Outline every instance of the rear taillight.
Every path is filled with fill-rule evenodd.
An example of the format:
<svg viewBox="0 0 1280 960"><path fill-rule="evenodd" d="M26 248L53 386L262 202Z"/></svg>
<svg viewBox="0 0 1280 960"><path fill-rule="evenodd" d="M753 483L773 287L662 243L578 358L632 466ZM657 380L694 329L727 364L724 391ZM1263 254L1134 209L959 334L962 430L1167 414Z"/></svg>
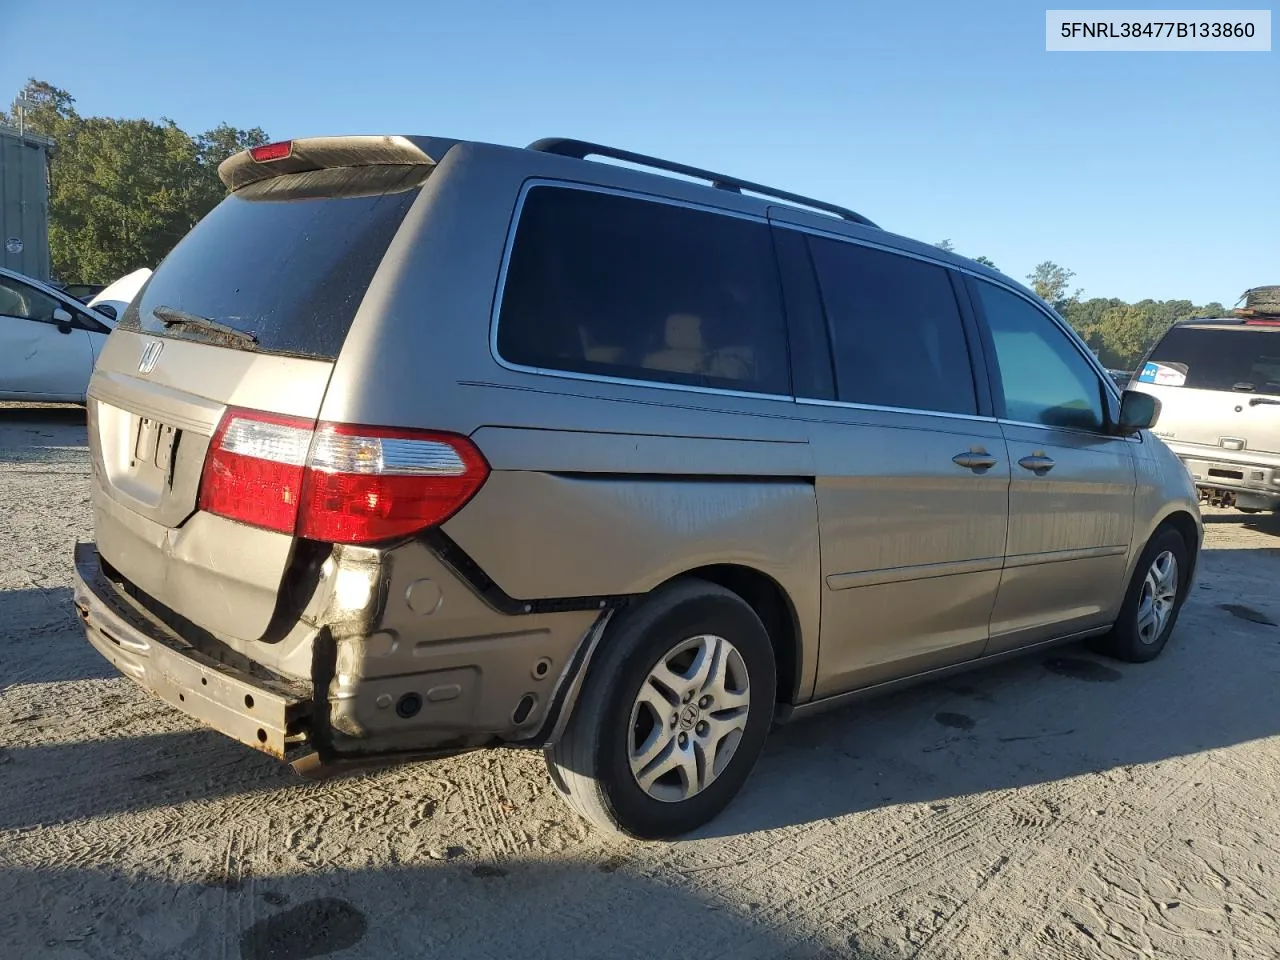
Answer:
<svg viewBox="0 0 1280 960"><path fill-rule="evenodd" d="M249 153L254 162L265 162L284 159L292 155L292 141L282 141L250 148Z"/></svg>
<svg viewBox="0 0 1280 960"><path fill-rule="evenodd" d="M224 415L207 455L199 497L199 509L248 524L326 542L364 544L396 539L444 522L465 504L486 480L490 469L479 451L464 437L443 433L323 423L230 408Z"/></svg>
<svg viewBox="0 0 1280 960"><path fill-rule="evenodd" d="M245 523L283 532L292 532L296 525L307 457L313 435L314 421L229 409L224 415L213 437L205 462L198 503L199 509Z"/></svg>
<svg viewBox="0 0 1280 960"><path fill-rule="evenodd" d="M331 542L368 543L404 536L443 522L461 508L487 479L489 468L479 451L463 436L321 423L313 441L303 487L302 511L297 530L299 536Z"/></svg>

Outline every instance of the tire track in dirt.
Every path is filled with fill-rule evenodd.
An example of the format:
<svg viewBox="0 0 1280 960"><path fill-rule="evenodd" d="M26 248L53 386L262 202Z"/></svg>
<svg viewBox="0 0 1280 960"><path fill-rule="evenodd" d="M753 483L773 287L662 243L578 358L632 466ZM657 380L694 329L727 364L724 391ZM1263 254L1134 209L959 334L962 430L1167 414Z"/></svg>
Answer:
<svg viewBox="0 0 1280 960"><path fill-rule="evenodd" d="M1148 956L1273 958L1280 954L1274 891L1280 889L1280 821L1273 795L1280 768L1280 725L1270 692L1280 676L1276 629L1239 619L1216 605L1231 602L1278 619L1273 587L1280 577L1275 535L1232 522L1210 524L1201 585L1165 658L1148 666L1118 668L1124 682L1092 685L1050 674L1035 659L895 696L778 734L743 798L708 837L670 844L615 843L590 833L559 805L536 754L509 752L467 756L322 783L299 782L268 759L206 732L107 671L66 616L71 541L90 536L87 472L10 474L11 456L0 470L0 540L13 546L0 578L0 894L0 956L38 956L55 949L90 957L237 957L241 934L301 904L337 897L367 917L368 931L341 956L508 955L516 943L533 960L562 954L566 931L587 939L582 956L650 953L658 930L671 956L759 958L866 955L881 960L964 957L1107 958ZM59 425L42 442L74 448L84 428ZM937 713L963 715L970 727L941 730ZM0 420L0 461L13 435ZM499 862L505 873L472 870Z"/></svg>

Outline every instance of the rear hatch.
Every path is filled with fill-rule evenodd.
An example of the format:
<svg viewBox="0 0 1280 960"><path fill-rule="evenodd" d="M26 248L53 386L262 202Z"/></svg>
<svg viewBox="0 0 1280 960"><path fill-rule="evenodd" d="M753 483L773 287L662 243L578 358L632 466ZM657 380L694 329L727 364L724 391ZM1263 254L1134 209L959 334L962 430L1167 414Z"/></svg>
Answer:
<svg viewBox="0 0 1280 960"><path fill-rule="evenodd" d="M332 368L382 260L435 162L415 141L400 136L303 139L235 155L219 171L233 192L191 230L160 265L126 311L102 352L89 391L89 425L95 484L96 538L102 560L157 603L216 635L252 641L266 634L299 540L298 504L319 413ZM353 437L327 456L351 459Z"/></svg>
<svg viewBox="0 0 1280 960"><path fill-rule="evenodd" d="M1150 354L1131 387L1156 395L1163 406L1154 432L1175 445L1189 444L1215 448L1215 458L1273 462L1280 458L1280 321L1224 321L1208 323L1182 324L1170 329Z"/></svg>

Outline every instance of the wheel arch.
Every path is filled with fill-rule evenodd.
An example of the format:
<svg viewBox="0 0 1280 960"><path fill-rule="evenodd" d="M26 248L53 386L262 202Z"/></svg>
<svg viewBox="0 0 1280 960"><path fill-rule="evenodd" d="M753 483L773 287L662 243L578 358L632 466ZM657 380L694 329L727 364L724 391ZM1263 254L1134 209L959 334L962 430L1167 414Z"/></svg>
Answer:
<svg viewBox="0 0 1280 960"><path fill-rule="evenodd" d="M1173 529L1182 537L1187 548L1189 563L1185 584L1188 588L1193 583L1201 545L1200 525L1189 512L1181 509L1175 509L1160 519L1153 528L1147 542L1166 529Z"/></svg>
<svg viewBox="0 0 1280 960"><path fill-rule="evenodd" d="M775 652L777 686L775 700L780 703L795 703L799 696L799 686L803 671L803 639L795 605L785 589L772 577L755 568L735 563L716 563L691 569L667 581L679 579L700 579L717 585L734 593L753 609L764 625Z"/></svg>

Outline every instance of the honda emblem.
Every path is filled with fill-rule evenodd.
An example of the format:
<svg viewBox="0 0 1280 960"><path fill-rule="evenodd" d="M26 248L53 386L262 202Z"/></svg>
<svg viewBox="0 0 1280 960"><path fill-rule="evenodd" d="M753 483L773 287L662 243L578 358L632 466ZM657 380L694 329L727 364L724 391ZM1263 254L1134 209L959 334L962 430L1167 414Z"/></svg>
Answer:
<svg viewBox="0 0 1280 960"><path fill-rule="evenodd" d="M154 368L163 349L163 343L160 341L151 341L143 348L138 365L138 372L143 375L149 374Z"/></svg>

